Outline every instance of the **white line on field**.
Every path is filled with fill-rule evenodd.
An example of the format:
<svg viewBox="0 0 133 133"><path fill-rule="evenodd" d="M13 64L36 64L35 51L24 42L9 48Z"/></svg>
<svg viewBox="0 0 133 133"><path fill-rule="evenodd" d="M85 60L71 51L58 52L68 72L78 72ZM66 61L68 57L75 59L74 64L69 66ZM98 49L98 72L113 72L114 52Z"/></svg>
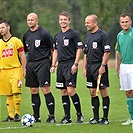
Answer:
<svg viewBox="0 0 133 133"><path fill-rule="evenodd" d="M126 119L122 119L120 120L109 120L109 122L112 122L110 123L115 122L120 122L128 120ZM69 125L73 124L73 125L78 123L71 123L69 124L56 124L56 126L60 126L67 125L65 126ZM90 121L81 123L82 124L88 124L89 122Z"/></svg>
<svg viewBox="0 0 133 133"><path fill-rule="evenodd" d="M44 124L47 126L65 126L76 125L78 123L72 123L68 124ZM16 129L27 128L29 127L19 126L17 127L8 127L0 128L0 130L5 130ZM113 122L120 122L128 120L126 119L122 119L120 120L112 120L108 121L112 123ZM80 123L83 124L88 124L88 122L82 122L84 123ZM42 127L38 125L37 125L37 127Z"/></svg>
<svg viewBox="0 0 133 133"><path fill-rule="evenodd" d="M16 127L10 127L0 128L0 130L9 129L14 129L23 128L27 128L23 126L20 127L20 126Z"/></svg>

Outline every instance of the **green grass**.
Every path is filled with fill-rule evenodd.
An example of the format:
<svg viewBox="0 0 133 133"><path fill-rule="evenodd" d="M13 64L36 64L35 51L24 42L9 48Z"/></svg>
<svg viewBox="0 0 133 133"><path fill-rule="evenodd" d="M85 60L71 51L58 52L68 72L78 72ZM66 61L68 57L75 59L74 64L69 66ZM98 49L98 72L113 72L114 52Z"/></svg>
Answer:
<svg viewBox="0 0 133 133"><path fill-rule="evenodd" d="M59 126L58 124L64 115L63 109L61 103L61 94L59 90L55 89L55 74L52 74L52 83L51 90L55 98L56 105L55 112L56 119L57 123L55 124L44 124L44 123L48 116L48 112L46 108L45 101L43 94L40 91L41 97L41 118L42 122L40 123L35 123L33 127L28 127L24 128L21 124L20 122L13 122L1 123L0 121L0 132L5 133L26 133L30 132L37 133L129 133L133 132L132 128L131 130L131 125L129 126L122 126L121 123L125 121L129 116L128 111L126 105L126 99L125 92L121 92L119 89L119 80L117 77L116 72L114 69L110 69L109 74L110 82L110 86L108 90L110 97L111 102L110 107L109 117L110 123L109 125L88 125L87 123L89 120L89 118L93 117L90 101L90 99L89 90L85 87L86 82L85 78L82 77L82 72L83 71L79 70L78 77L77 88L76 90L80 97L81 101L82 111L85 118L85 120L83 124L75 124L76 118L76 113L73 105L71 103L71 115L73 123L70 125L61 125ZM32 111L30 97L30 93L29 88L27 88L23 87L22 101L21 106L21 116L27 113L33 114L32 113ZM0 120L5 119L7 116L6 104L5 103L6 99L4 96L0 96ZM102 117L102 109L100 105L100 117ZM101 97L99 95L100 99L100 104L102 105Z"/></svg>

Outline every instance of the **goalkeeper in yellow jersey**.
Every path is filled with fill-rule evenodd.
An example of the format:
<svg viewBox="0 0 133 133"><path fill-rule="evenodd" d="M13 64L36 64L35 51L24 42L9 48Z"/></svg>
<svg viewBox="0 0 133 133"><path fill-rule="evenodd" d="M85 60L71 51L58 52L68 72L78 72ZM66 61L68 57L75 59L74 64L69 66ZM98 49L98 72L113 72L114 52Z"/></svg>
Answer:
<svg viewBox="0 0 133 133"><path fill-rule="evenodd" d="M0 39L0 66L1 72L0 83L1 81L0 95L6 95L7 97L6 103L8 112L8 117L5 119L1 121L4 122L13 121L15 122L20 121L20 107L21 99L20 95L22 92L22 76L26 77L25 76L26 69L25 71L26 63L26 59L24 51L23 44L20 39L17 38L11 35L10 30L10 23L5 20L1 20L0 23L0 32L2 36L2 39Z"/></svg>

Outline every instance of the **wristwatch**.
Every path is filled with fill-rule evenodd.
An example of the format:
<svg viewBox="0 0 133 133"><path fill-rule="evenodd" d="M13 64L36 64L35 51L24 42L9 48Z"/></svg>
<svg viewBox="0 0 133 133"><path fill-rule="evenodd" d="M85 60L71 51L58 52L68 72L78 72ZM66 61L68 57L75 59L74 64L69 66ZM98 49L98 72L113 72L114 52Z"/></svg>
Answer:
<svg viewBox="0 0 133 133"><path fill-rule="evenodd" d="M50 66L55 68L57 66L54 65Z"/></svg>
<svg viewBox="0 0 133 133"><path fill-rule="evenodd" d="M105 64L101 64L102 68L103 67L107 66Z"/></svg>
<svg viewBox="0 0 133 133"><path fill-rule="evenodd" d="M78 66L78 63L73 64L76 66Z"/></svg>

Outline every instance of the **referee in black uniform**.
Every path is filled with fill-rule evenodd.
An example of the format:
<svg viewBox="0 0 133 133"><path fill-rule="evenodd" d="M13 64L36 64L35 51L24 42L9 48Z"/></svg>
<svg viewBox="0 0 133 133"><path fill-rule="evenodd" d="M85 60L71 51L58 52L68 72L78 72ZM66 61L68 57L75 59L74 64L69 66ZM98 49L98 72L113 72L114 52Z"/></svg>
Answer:
<svg viewBox="0 0 133 133"><path fill-rule="evenodd" d="M61 90L62 98L62 104L64 108L65 117L62 119L60 123L63 124L71 123L70 108L70 103L69 94L71 98L76 110L77 114L77 123L82 123L84 119L83 114L82 116L80 101L78 94L75 92L76 84L77 73L78 67L78 63L80 59L80 57L82 53L82 49L83 45L79 36L77 32L69 27L70 21L70 16L68 12L66 12L64 11L59 14L59 23L61 27L61 32L60 32L55 36L54 41L54 46L53 59L52 66L50 71L53 73L55 70L55 66L57 61L58 61L57 74L56 88L60 89Z"/></svg>
<svg viewBox="0 0 133 133"><path fill-rule="evenodd" d="M83 75L85 77L87 77L87 85L86 83L87 88L90 88L91 102L94 115L94 118L90 119L90 124L96 124L98 123L106 125L109 124L108 117L109 107L110 101L107 90L107 87L109 87L108 73L108 69L107 64L109 58L110 52L110 44L109 39L106 32L98 28L98 18L96 15L92 14L90 15L88 15L85 20L85 25L88 31L91 31L85 37L85 45L84 50L83 50L85 54L84 56ZM101 79L100 88L100 92L102 97L103 109L103 117L100 121L99 118L99 99L97 95L96 97L97 79L99 74L102 75Z"/></svg>
<svg viewBox="0 0 133 133"><path fill-rule="evenodd" d="M50 91L50 70L49 72L51 65L50 60L51 52L53 44L53 39L51 35L48 31L44 29L40 26L38 24L38 18L37 14L33 13L30 13L27 17L27 23L29 27L29 30L24 34L23 39L24 46L25 50L26 53L27 51L27 64L26 69L27 67L26 74L26 86L29 87L30 87L32 104L34 115L36 122L41 122L40 117L40 108L41 102L39 94L39 87L40 87L44 95L47 107L49 112L49 116L47 120L45 121L48 123L54 123L55 121L54 113L55 107L55 103L54 98L51 92Z"/></svg>

